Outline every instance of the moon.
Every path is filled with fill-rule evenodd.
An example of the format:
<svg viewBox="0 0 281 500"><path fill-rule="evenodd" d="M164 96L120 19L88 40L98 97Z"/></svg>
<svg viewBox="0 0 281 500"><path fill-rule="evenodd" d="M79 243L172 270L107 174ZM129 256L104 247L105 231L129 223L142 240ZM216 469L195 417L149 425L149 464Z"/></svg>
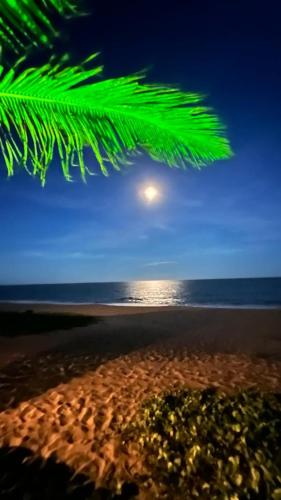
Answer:
<svg viewBox="0 0 281 500"><path fill-rule="evenodd" d="M152 203L157 201L159 198L160 193L156 186L152 185L149 185L145 187L143 191L143 195L145 199L148 203Z"/></svg>

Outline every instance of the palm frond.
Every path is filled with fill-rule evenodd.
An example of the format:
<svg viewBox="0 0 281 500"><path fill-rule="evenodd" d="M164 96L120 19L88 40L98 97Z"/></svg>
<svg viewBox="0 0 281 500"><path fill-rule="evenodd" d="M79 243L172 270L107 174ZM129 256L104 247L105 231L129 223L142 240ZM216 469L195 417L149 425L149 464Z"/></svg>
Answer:
<svg viewBox="0 0 281 500"><path fill-rule="evenodd" d="M77 13L77 0L1 0L0 5L0 44L7 47L14 52L19 53L23 51L27 46L34 45L49 45L56 32L51 20L52 13L58 13L64 16L71 15Z"/></svg>
<svg viewBox="0 0 281 500"><path fill-rule="evenodd" d="M229 143L224 134L224 128L217 116L201 104L202 97L195 93L186 93L176 89L158 85L151 85L142 83L145 74L137 74L106 80L100 80L101 67L92 67L92 61L96 57L96 53L79 66L65 66L62 61L57 63L53 60L41 67L31 67L18 74L18 67L11 69L5 73L2 66L0 76L0 146L9 175L13 174L15 163L23 165L28 170L32 167L32 174L38 174L44 184L48 167L56 150L59 156L65 178L71 180L70 166L78 163L83 179L89 170L85 163L85 147L90 148L98 162L103 173L107 174L106 162L110 162L117 170L126 160L126 154L140 149L144 150L155 160L174 166L184 167L189 164L195 167L200 167L219 159L229 158L232 154ZM99 75L98 82L92 79Z"/></svg>

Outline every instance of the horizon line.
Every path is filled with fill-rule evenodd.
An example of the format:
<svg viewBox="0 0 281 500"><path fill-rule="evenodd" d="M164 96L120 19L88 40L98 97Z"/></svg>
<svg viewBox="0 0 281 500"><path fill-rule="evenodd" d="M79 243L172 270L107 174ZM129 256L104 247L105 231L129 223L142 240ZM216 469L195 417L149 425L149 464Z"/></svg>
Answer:
<svg viewBox="0 0 281 500"><path fill-rule="evenodd" d="M215 278L184 278L180 279L172 278L164 278L156 279L158 278L146 279L134 279L128 280L106 281L92 281L70 282L55 282L33 283L0 283L0 287L21 286L49 286L66 285L101 284L111 284L131 282L139 282L162 281L205 281L232 280L255 279L281 279L281 276L245 276L243 277L239 276L237 277Z"/></svg>

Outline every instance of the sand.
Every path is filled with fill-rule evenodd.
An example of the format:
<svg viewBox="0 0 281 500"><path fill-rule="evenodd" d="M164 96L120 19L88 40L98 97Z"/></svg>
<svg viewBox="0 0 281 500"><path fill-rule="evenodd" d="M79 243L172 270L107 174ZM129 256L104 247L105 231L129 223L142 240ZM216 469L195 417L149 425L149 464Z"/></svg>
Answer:
<svg viewBox="0 0 281 500"><path fill-rule="evenodd" d="M1 324L0 329L1 364L0 370L0 446L24 446L45 458L55 455L56 459L65 463L77 472L82 472L99 486L113 484L117 481L134 481L142 472L142 463L136 448L121 444L120 433L122 425L131 421L143 400L154 394L176 387L203 388L213 386L229 392L250 387L268 391L281 391L281 310L240 310L185 308L151 308L95 306L62 306L38 305L31 308L40 311L57 311L100 316L101 322L86 327L36 336L1 340ZM19 309L15 304L9 308Z"/></svg>

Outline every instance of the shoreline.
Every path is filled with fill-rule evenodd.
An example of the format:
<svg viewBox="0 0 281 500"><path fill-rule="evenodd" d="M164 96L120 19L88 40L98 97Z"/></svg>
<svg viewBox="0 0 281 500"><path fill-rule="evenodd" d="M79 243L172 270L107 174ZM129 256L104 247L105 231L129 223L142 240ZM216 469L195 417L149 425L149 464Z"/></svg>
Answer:
<svg viewBox="0 0 281 500"><path fill-rule="evenodd" d="M202 304L198 303L190 304L164 304L132 303L125 302L121 303L116 302L110 303L80 302L71 302L49 301L18 300L2 301L0 299L0 310L4 310L3 307L13 305L17 306L28 305L37 307L44 306L52 307L53 306L69 306L78 307L82 306L95 307L102 307L141 308L160 309L165 308L178 310L183 309L183 310L190 309L212 309L235 310L281 310L281 304L273 305L261 305L249 304L245 305L239 304L240 305L232 304Z"/></svg>

